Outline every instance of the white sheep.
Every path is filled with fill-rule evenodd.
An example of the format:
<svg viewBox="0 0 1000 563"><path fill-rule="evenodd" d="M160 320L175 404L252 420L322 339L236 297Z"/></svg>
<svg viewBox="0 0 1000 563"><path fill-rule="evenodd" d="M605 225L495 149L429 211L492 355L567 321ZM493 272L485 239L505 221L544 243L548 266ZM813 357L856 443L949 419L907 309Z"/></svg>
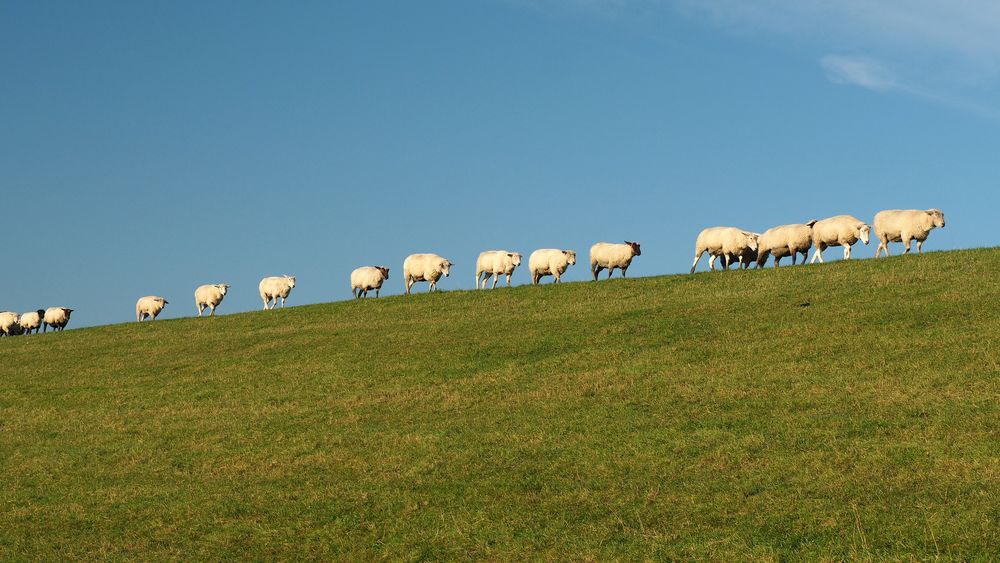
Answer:
<svg viewBox="0 0 1000 563"><path fill-rule="evenodd" d="M812 245L812 228L816 221L812 220L804 224L794 224L778 226L765 231L758 239L758 247L757 268L763 268L769 256L774 256L774 266L778 268L781 257L791 255L793 266L796 262L797 254L801 253L803 257L803 264L808 256L808 252Z"/></svg>
<svg viewBox="0 0 1000 563"><path fill-rule="evenodd" d="M852 245L861 240L865 245L869 245L870 235L870 229L868 225L853 216L847 215L841 215L817 221L812 228L813 245L815 249L810 263L814 263L818 259L822 264L823 260L822 253L827 247L844 246L844 260L850 259Z"/></svg>
<svg viewBox="0 0 1000 563"><path fill-rule="evenodd" d="M725 270L733 260L737 260L742 266L745 262L743 258L746 254L747 249L756 253L758 246L758 235L739 228L722 226L703 229L699 234L696 240L695 256L689 273L694 273L698 262L703 254L707 252L709 256L708 266L713 272L715 259L721 257Z"/></svg>
<svg viewBox="0 0 1000 563"><path fill-rule="evenodd" d="M136 316L138 323L147 318L154 320L163 309L169 302L162 297L154 296L146 296L140 298L136 304Z"/></svg>
<svg viewBox="0 0 1000 563"><path fill-rule="evenodd" d="M451 268L454 264L438 255L430 253L422 253L420 254L412 254L405 259L403 265L403 273L405 289L405 293L409 294L412 287L417 281L427 281L429 285L428 292L435 291L437 282L442 276L449 277Z"/></svg>
<svg viewBox="0 0 1000 563"><path fill-rule="evenodd" d="M227 284L207 284L197 287L194 293L194 297L199 318L203 315L203 311L207 308L211 309L210 316L214 316L216 309L227 294L228 290L231 286Z"/></svg>
<svg viewBox="0 0 1000 563"><path fill-rule="evenodd" d="M21 315L19 321L18 321L23 333L26 334L37 333L41 328L42 321L45 311L40 309L36 311L27 312Z"/></svg>
<svg viewBox="0 0 1000 563"><path fill-rule="evenodd" d="M562 275L570 265L575 265L576 261L576 252L571 250L549 249L538 249L531 254L529 258L529 270L533 284L538 284L541 278L551 274L554 278L554 283L560 283Z"/></svg>
<svg viewBox="0 0 1000 563"><path fill-rule="evenodd" d="M503 250L495 250L491 251L485 251L479 254L476 264L476 288L480 290L480 280L482 283L481 288L485 289L487 281L492 274L493 278L491 289L495 288L500 275L505 275L508 288L511 286L511 277L516 267L521 264L522 257L520 253L513 253Z"/></svg>
<svg viewBox="0 0 1000 563"><path fill-rule="evenodd" d="M283 309L285 300L290 293L291 289L295 287L297 279L293 276L283 275L263 278L259 284L259 292L264 304L263 310L273 309L277 306L279 297L281 300L281 308Z"/></svg>
<svg viewBox="0 0 1000 563"><path fill-rule="evenodd" d="M43 333L46 332L48 327L52 327L54 331L62 331L69 322L71 314L74 310L66 307L51 307L45 310L43 317Z"/></svg>
<svg viewBox="0 0 1000 563"><path fill-rule="evenodd" d="M923 243L932 229L945 227L944 213L937 209L929 209L927 210L884 210L876 214L873 223L875 233L880 242L876 250L875 257L879 258L880 250L885 250L885 256L889 256L888 247L888 242L903 242L905 247L904 254L909 252L911 240L917 240L917 251L919 255Z"/></svg>
<svg viewBox="0 0 1000 563"><path fill-rule="evenodd" d="M633 258L641 255L640 243L625 241L623 245L603 242L595 243L590 250L590 266L594 282L598 279L598 275L604 268L608 270L608 280L612 276L614 269L619 268L624 279L626 272Z"/></svg>
<svg viewBox="0 0 1000 563"><path fill-rule="evenodd" d="M0 312L0 335L12 336L20 334L19 315L13 312Z"/></svg>
<svg viewBox="0 0 1000 563"><path fill-rule="evenodd" d="M356 269L350 274L350 279L352 294L356 298L367 297L367 292L374 289L378 298L382 283L389 278L389 268L380 266L364 266Z"/></svg>

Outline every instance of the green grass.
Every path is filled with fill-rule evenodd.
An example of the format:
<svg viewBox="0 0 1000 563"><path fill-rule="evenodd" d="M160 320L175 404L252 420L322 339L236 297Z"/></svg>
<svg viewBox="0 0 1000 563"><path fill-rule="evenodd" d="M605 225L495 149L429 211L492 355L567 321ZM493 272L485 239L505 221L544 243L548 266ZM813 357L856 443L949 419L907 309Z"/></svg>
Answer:
<svg viewBox="0 0 1000 563"><path fill-rule="evenodd" d="M108 326L0 341L0 558L283 559L461 558L660 559L664 558L997 559L1000 549L1000 248L742 272L714 273L375 299L206 318Z"/></svg>

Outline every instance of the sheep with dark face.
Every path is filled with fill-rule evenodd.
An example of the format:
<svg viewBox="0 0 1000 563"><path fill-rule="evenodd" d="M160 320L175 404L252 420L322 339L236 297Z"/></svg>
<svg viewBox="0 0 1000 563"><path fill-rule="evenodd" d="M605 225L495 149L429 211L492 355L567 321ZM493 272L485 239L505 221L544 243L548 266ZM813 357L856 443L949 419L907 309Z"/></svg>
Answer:
<svg viewBox="0 0 1000 563"><path fill-rule="evenodd" d="M154 320L169 302L162 297L154 296L147 296L139 299L136 304L136 316L138 323L148 318Z"/></svg>
<svg viewBox="0 0 1000 563"><path fill-rule="evenodd" d="M356 298L366 297L368 291L375 290L377 298L379 295L380 289L384 281L388 279L389 275L389 268L380 266L364 266L356 269L350 274L350 279L352 294Z"/></svg>
<svg viewBox="0 0 1000 563"><path fill-rule="evenodd" d="M41 309L35 311L27 312L21 315L18 322L24 334L31 334L33 330L35 334L41 329L42 321L45 311Z"/></svg>
<svg viewBox="0 0 1000 563"><path fill-rule="evenodd" d="M50 326L55 331L63 331L70 319L71 313L75 310L65 307L51 307L45 310L43 318L43 334Z"/></svg>
<svg viewBox="0 0 1000 563"><path fill-rule="evenodd" d="M624 244L616 244L601 242L594 244L590 250L590 264L593 280L596 281L600 272L604 269L608 270L609 280L617 267L624 278L633 258L641 255L640 243L625 241Z"/></svg>
<svg viewBox="0 0 1000 563"><path fill-rule="evenodd" d="M911 240L917 240L917 251L919 255L923 243L932 229L945 227L945 219L942 211L934 209L926 210L885 210L876 214L873 223L875 233L880 242L876 250L875 258L878 258L881 250L885 251L885 256L889 256L888 247L888 242L903 242L905 249L904 254L909 252L911 248Z"/></svg>

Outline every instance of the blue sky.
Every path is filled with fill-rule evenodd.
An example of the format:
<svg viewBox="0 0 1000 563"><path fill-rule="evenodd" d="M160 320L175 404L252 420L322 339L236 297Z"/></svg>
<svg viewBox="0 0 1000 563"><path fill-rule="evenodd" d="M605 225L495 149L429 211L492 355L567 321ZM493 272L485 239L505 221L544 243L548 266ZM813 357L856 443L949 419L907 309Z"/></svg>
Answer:
<svg viewBox="0 0 1000 563"><path fill-rule="evenodd" d="M927 250L997 245L993 219L1000 199L1000 5L990 2L761 0L589 1L485 1L475 2L26 2L0 7L0 192L7 225L2 254L7 275L0 277L0 309L20 312L57 305L75 308L71 327L129 321L138 297L156 293L171 301L161 318L194 315L193 289L204 282L233 285L219 313L259 309L257 283L262 276L288 274L299 278L288 305L348 299L348 273L358 265L381 264L391 268L387 294L402 293L401 263L411 252L436 252L456 262L453 276L438 285L443 290L473 288L475 256L485 249L575 248L582 258L593 241L639 240L644 250L629 272L637 276L684 272L690 267L694 237L705 226L734 225L760 232L775 225L847 213L869 221L879 209L938 207L945 211L949 227L932 233ZM584 257L565 279L588 279ZM875 244L855 249L856 258L871 258ZM528 283L527 270L515 273L515 283Z"/></svg>

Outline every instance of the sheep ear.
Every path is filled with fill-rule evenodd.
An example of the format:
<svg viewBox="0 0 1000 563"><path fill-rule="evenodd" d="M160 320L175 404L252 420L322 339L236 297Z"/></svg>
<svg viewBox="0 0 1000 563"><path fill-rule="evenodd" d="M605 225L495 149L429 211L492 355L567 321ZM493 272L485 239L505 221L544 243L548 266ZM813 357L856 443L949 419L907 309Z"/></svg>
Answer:
<svg viewBox="0 0 1000 563"><path fill-rule="evenodd" d="M514 254L512 253L507 253L507 256L511 258L515 257L514 256Z"/></svg>

